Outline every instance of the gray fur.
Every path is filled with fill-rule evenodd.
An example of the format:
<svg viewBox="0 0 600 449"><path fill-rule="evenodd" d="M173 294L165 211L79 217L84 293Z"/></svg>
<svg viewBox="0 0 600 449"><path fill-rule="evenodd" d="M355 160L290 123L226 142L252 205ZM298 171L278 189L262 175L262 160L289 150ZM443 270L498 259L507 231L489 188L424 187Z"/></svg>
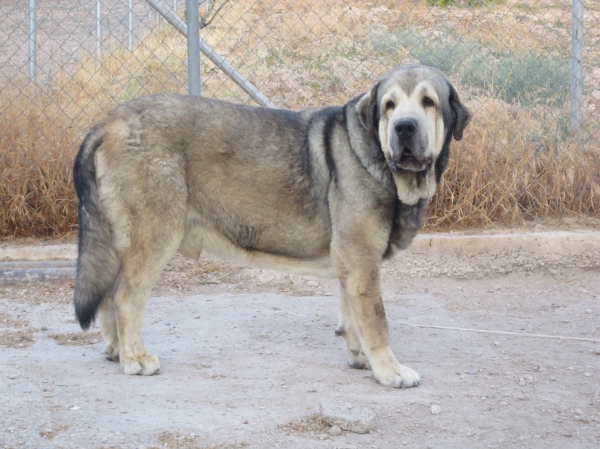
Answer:
<svg viewBox="0 0 600 449"><path fill-rule="evenodd" d="M75 301L77 315L83 328L88 326L104 299L102 320L109 357L120 359L126 373L154 374L159 368L158 359L145 351L140 337L145 300L162 269L177 250L189 257L198 257L204 252L245 263L303 273L338 277L341 289L339 334L346 338L350 366L372 368L380 384L397 387L418 385L418 374L397 362L389 349L387 324L379 284L379 262L399 249L406 248L422 224L428 201L446 167L451 137L461 138L471 114L459 100L454 88L440 71L422 66L396 67L379 79L370 92L342 106L293 112L230 104L214 100L171 95L157 95L135 99L116 108L92 130L80 148L75 165L75 182L80 203L80 239ZM393 135L398 114L419 124L413 137ZM421 97L415 86L440 99L433 110ZM381 103L390 92L396 92L394 109Z"/></svg>

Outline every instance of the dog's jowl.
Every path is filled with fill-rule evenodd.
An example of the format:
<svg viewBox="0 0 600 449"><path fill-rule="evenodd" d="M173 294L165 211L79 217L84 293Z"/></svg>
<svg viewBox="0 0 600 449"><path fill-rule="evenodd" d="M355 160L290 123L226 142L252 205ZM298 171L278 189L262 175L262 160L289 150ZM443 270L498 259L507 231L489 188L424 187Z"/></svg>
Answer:
<svg viewBox="0 0 600 449"><path fill-rule="evenodd" d="M125 373L151 375L160 370L159 359L144 348L141 332L145 303L163 268L177 251L195 259L203 253L223 257L236 262L340 279L340 323L336 333L345 337L350 367L372 369L377 382L390 387L411 387L419 385L419 374L398 362L389 345L388 328L380 286L380 262L408 246L422 224L429 198L433 195L448 162L451 139L460 140L471 116L446 76L434 68L416 65L395 68L382 76L368 92L341 106L295 112L237 105L214 100L172 95L156 95L136 99L114 109L86 135L75 160L74 179L79 201L79 249L74 307L82 328L87 329L99 310L107 358L120 361Z"/></svg>

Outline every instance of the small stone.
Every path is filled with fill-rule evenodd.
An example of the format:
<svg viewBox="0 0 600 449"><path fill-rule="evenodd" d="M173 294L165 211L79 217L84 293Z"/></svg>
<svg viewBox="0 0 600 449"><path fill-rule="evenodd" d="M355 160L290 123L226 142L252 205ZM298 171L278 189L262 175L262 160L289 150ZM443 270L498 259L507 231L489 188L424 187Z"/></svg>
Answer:
<svg viewBox="0 0 600 449"><path fill-rule="evenodd" d="M22 342L23 340L23 338L21 337L16 337L11 341L16 342Z"/></svg>
<svg viewBox="0 0 600 449"><path fill-rule="evenodd" d="M521 386L525 386L526 384L525 380L524 378L520 378L518 384Z"/></svg>
<svg viewBox="0 0 600 449"><path fill-rule="evenodd" d="M195 319L200 319L200 316L199 315L195 315L194 318Z"/></svg>
<svg viewBox="0 0 600 449"><path fill-rule="evenodd" d="M592 309L586 309L586 314L592 314Z"/></svg>
<svg viewBox="0 0 600 449"><path fill-rule="evenodd" d="M326 292L325 291L324 296L333 296L333 293L331 292Z"/></svg>
<svg viewBox="0 0 600 449"><path fill-rule="evenodd" d="M80 407L78 406L72 406L70 409L70 410L75 411L80 410Z"/></svg>
<svg viewBox="0 0 600 449"><path fill-rule="evenodd" d="M8 377L10 378L8 379L14 380L18 378L18 375L14 374L10 374Z"/></svg>
<svg viewBox="0 0 600 449"><path fill-rule="evenodd" d="M501 403L500 401L500 405L503 406L507 406L508 405L507 402L502 401Z"/></svg>
<svg viewBox="0 0 600 449"><path fill-rule="evenodd" d="M585 375L583 376L590 377L591 377L591 373L587 372L583 374Z"/></svg>
<svg viewBox="0 0 600 449"><path fill-rule="evenodd" d="M319 282L312 280L306 282L306 285L310 287L319 287Z"/></svg>
<svg viewBox="0 0 600 449"><path fill-rule="evenodd" d="M341 431L340 427L336 426L332 426L329 430L329 435L333 436L337 436L341 435L342 431Z"/></svg>
<svg viewBox="0 0 600 449"><path fill-rule="evenodd" d="M557 380L556 377L552 376L551 375L549 379L552 381L556 381Z"/></svg>
<svg viewBox="0 0 600 449"><path fill-rule="evenodd" d="M48 327L46 326L41 326L41 331L47 331L48 329Z"/></svg>
<svg viewBox="0 0 600 449"><path fill-rule="evenodd" d="M347 407L349 403L332 401L324 398L320 403L321 414L324 421L331 426L337 426L344 430L362 434L370 432L374 429L375 419L375 412L371 409L367 407L357 407L350 404L351 408Z"/></svg>
<svg viewBox="0 0 600 449"><path fill-rule="evenodd" d="M494 341L494 345L497 346L501 345L500 344L500 342L498 341Z"/></svg>
<svg viewBox="0 0 600 449"><path fill-rule="evenodd" d="M431 405L431 409L430 407L431 413L433 415L439 415L441 412L441 407L437 405Z"/></svg>

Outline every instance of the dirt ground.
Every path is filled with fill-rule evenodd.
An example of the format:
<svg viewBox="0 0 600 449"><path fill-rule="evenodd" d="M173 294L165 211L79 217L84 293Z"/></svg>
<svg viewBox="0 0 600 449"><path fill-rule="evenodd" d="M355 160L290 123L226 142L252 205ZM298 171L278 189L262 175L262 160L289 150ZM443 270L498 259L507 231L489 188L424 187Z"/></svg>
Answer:
<svg viewBox="0 0 600 449"><path fill-rule="evenodd" d="M393 390L377 385L370 371L348 368L343 339L333 336L337 321L337 286L335 281L300 277L253 269L239 268L211 260L196 262L176 258L165 272L148 305L144 328L146 346L161 359L162 369L158 376L124 376L118 364L103 359L101 337L97 324L83 335L75 322L72 307L72 281L0 286L0 448L346 448L600 448L600 281L598 270L546 266L535 269L510 270L480 278L458 269L462 275L426 277L421 269L401 258L383 268L383 289L391 333L391 345L400 362L418 371L423 381L417 389ZM346 431L334 437L318 415L321 399L348 402L354 409L369 408L377 412L376 430L366 435ZM415 325L513 332L519 335L419 327ZM466 260L446 258L443 263L460 267ZM439 406L441 413L432 415L431 405Z"/></svg>

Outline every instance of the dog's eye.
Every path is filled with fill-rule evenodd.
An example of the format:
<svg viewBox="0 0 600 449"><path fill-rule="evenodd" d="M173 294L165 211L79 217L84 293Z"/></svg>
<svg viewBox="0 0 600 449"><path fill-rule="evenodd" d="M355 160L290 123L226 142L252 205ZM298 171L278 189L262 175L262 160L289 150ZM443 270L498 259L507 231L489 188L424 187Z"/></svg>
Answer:
<svg viewBox="0 0 600 449"><path fill-rule="evenodd" d="M391 100L387 102L385 106L386 106L386 110L393 109L394 109L395 106L393 100L392 102Z"/></svg>
<svg viewBox="0 0 600 449"><path fill-rule="evenodd" d="M435 106L435 105L434 101L430 98L428 97L424 97L422 101L423 101L423 106L426 107L431 107Z"/></svg>

